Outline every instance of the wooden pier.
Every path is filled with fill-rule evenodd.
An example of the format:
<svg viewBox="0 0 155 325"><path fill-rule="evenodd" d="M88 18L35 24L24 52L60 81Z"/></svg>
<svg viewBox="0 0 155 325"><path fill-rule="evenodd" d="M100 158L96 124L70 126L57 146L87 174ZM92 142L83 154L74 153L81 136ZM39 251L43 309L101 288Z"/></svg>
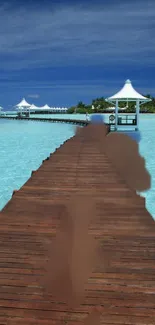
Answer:
<svg viewBox="0 0 155 325"><path fill-rule="evenodd" d="M155 227L153 219L145 208L145 200L139 196L130 188L115 169L101 144L97 135L93 137L89 135L90 126L86 126L85 135L75 136L68 140L47 159L38 170L33 173L31 177L19 191L15 192L12 198L0 214L1 221L0 234L0 324L15 325L37 325L68 324L72 325L81 324L94 307L99 308L102 314L101 319L101 324L108 325L155 325ZM87 283L87 293L84 303L75 311L68 311L66 305L56 302L51 295L45 298L38 278L45 273L43 266L46 259L45 245L55 236L59 222L60 216L71 195L76 194L92 196L97 200L97 213L98 221L90 226L90 231L100 243L103 259ZM112 256L106 268L104 262L105 256Z"/></svg>
<svg viewBox="0 0 155 325"><path fill-rule="evenodd" d="M63 119L59 118L41 118L43 117L37 118L25 117L9 116L2 116L1 114L0 118L3 119L16 120L35 121L44 122L61 123L67 123L81 126L85 126L89 124L89 121L84 120L68 119L70 118L66 119L68 118Z"/></svg>

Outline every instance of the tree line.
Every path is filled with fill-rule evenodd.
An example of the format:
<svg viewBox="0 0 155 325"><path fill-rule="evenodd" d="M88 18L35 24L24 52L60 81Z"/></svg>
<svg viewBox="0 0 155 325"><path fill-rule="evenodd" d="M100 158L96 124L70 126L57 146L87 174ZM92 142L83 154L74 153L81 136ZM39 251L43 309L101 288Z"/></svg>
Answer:
<svg viewBox="0 0 155 325"><path fill-rule="evenodd" d="M68 109L68 113L99 113L108 112L107 108L112 107L114 107L115 106L107 102L106 101L104 97L100 97L92 100L91 104L85 104L84 102L80 101L77 105L73 106ZM155 98L148 94L149 95L143 95L146 97L151 99L151 101L147 103L140 106L140 112L143 113L155 113ZM131 113L135 112L135 102L129 102L128 104L125 102L119 102L119 106L120 108L127 107L124 112L127 113Z"/></svg>

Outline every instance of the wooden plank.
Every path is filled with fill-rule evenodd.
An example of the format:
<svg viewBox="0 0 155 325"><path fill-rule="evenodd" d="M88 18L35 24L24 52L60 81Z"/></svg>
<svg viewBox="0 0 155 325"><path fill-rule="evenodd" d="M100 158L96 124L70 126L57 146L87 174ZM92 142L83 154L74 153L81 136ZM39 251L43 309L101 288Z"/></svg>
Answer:
<svg viewBox="0 0 155 325"><path fill-rule="evenodd" d="M25 325L32 324L48 325L66 322L71 325L80 324L95 307L101 312L101 324L118 325L155 325L155 231L154 222L150 214L145 208L145 199L140 197L128 187L126 183L116 171L99 142L97 135L90 140L89 125L86 129L89 136L84 139L84 135L76 136L68 140L49 157L24 185L20 190L15 193L10 201L0 214L1 225L0 230L0 324L21 324ZM100 246L101 260L85 285L85 301L74 311L68 310L66 305L56 301L50 293L45 294L43 286L40 281L41 277L45 274L44 264L48 258L47 247L52 244L68 201L71 195L76 193L83 196L87 194L96 199L96 219L90 221L89 234L94 235ZM106 270L104 263L107 255L111 256L110 262Z"/></svg>

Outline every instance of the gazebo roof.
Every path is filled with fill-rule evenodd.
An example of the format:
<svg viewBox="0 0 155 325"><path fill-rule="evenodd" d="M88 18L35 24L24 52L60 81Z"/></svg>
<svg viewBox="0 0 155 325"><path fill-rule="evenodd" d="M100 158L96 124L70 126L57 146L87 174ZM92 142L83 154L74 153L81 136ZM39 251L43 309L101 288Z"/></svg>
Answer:
<svg viewBox="0 0 155 325"><path fill-rule="evenodd" d="M20 107L29 107L32 105L28 103L27 103L25 99L24 97L20 103L15 106Z"/></svg>
<svg viewBox="0 0 155 325"><path fill-rule="evenodd" d="M149 101L151 100L147 98L138 93L133 87L131 82L128 78L125 83L122 89L114 95L106 99L108 100L106 101L111 100L124 100L122 99L127 100L136 100L138 99L144 101Z"/></svg>
<svg viewBox="0 0 155 325"><path fill-rule="evenodd" d="M36 105L32 104L30 108L31 109L38 109L38 107Z"/></svg>
<svg viewBox="0 0 155 325"><path fill-rule="evenodd" d="M41 107L39 108L44 109L50 109L50 108L47 104Z"/></svg>

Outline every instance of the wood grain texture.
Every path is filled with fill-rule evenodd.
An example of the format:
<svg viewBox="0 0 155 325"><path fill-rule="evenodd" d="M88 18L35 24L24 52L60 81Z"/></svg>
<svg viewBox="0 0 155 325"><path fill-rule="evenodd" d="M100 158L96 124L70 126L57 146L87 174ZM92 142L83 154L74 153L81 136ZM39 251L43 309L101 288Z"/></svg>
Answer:
<svg viewBox="0 0 155 325"><path fill-rule="evenodd" d="M145 199L138 196L118 170L116 171L115 165L105 146L106 132L101 140L102 130L97 133L92 126L88 126L74 137L67 141L49 157L20 190L16 192L0 214L0 324L14 325L21 324L25 325L80 324L129 325L155 325L155 226L154 221L145 207ZM62 222L67 214L68 208L74 212L74 205L70 205L72 197L82 196L82 204L93 200L96 207L89 224L89 235L94 236L98 247L99 258L91 275L85 285L84 301L72 310L65 302L57 300L52 292L45 291L44 285L46 274L46 266L49 260L48 250L53 244ZM83 210L83 218L87 217L86 205ZM76 270L82 271L83 265L76 266ZM80 232L78 228L76 235L78 235L80 245ZM81 239L81 245L85 243Z"/></svg>

